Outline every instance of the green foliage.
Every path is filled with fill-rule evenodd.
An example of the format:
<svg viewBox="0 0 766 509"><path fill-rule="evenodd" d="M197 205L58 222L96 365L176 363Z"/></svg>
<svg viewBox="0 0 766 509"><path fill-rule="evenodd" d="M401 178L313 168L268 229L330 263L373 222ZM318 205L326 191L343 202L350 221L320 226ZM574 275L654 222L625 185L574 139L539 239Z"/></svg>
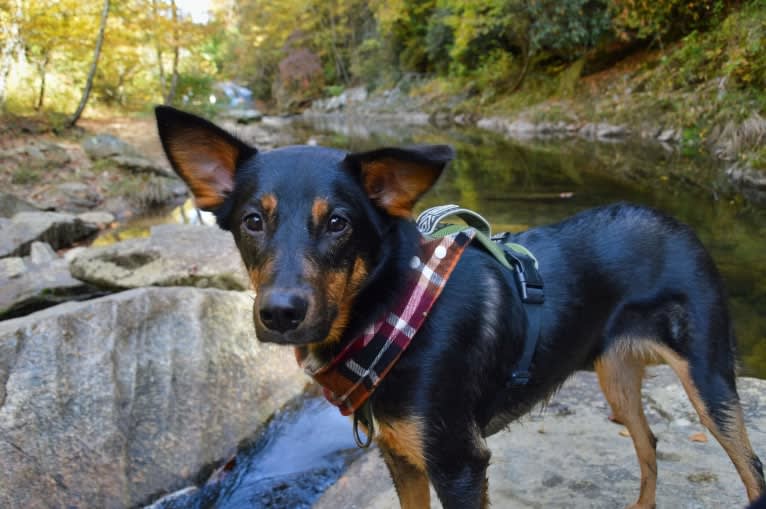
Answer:
<svg viewBox="0 0 766 509"><path fill-rule="evenodd" d="M758 0L743 3L726 0L567 0L265 0L213 2L214 14L209 24L196 23L174 7L174 0L115 0L92 93L96 104L134 110L171 98L175 104L202 111L212 108L207 100L214 82L232 79L248 84L258 98L294 108L321 94L333 95L352 85L422 87L424 80L437 80L443 93L468 90L469 97L483 106L499 101L509 104L520 102L503 96L521 91L525 101L548 93L563 98L575 95L582 71L590 72L593 54L632 44L678 41L652 71L647 69L640 89L659 94L718 81L724 90L766 89L766 1ZM17 41L22 52L14 57L9 90L0 90L7 109L22 112L34 109L69 111L74 107L82 89L97 28L101 0L22 0L18 12L0 0L0 55L8 55ZM308 67L291 55L315 56L310 73L301 70ZM761 92L748 107L766 108L766 93ZM674 108L691 118L695 115L675 103Z"/></svg>
<svg viewBox="0 0 766 509"><path fill-rule="evenodd" d="M567 59L572 60L579 58L584 50L595 46L602 38L612 32L611 15L607 3L602 0L569 0L565 2L558 0L536 0L529 3L528 10L528 15L532 21L530 26L531 42L533 47L542 50L558 52Z"/></svg>
<svg viewBox="0 0 766 509"><path fill-rule="evenodd" d="M30 168L19 168L14 171L11 177L11 183L18 185L27 185L34 184L40 181L42 177L40 171Z"/></svg>
<svg viewBox="0 0 766 509"><path fill-rule="evenodd" d="M719 18L725 11L729 2L725 0L664 0L660 1L642 0L612 0L612 10L615 16L614 23L617 30L626 34L633 34L641 39L673 39L690 31L696 29L706 28L713 21Z"/></svg>
<svg viewBox="0 0 766 509"><path fill-rule="evenodd" d="M719 29L707 32L693 31L681 40L681 45L664 59L652 83L657 88L679 89L690 85L701 84L713 79L718 79L722 88L766 88L766 12L762 1L756 1L744 7L741 11L733 13L724 20Z"/></svg>

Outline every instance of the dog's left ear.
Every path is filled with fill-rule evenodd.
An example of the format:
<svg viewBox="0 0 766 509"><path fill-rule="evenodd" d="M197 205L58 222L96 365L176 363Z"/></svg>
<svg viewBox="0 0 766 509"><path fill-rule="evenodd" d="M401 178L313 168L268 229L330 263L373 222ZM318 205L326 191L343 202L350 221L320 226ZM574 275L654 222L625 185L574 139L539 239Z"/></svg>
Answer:
<svg viewBox="0 0 766 509"><path fill-rule="evenodd" d="M256 149L248 145L226 131L204 119L168 106L157 106L155 110L159 135L165 152L174 170L185 182L193 193L197 207L204 210L212 211L221 205L234 186L234 176L237 166L243 161L256 153Z"/></svg>
<svg viewBox="0 0 766 509"><path fill-rule="evenodd" d="M455 156L454 148L447 145L421 145L401 148L384 148L366 152L349 154L346 159L347 166L357 174L363 187L371 200L392 216L401 217L411 217L413 208L418 199L433 186L446 166Z"/></svg>

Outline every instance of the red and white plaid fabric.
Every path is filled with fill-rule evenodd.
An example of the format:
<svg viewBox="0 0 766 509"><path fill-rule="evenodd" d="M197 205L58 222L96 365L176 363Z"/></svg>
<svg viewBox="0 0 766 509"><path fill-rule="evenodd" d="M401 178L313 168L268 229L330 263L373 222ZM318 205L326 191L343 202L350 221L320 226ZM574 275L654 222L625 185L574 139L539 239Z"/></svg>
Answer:
<svg viewBox="0 0 766 509"><path fill-rule="evenodd" d="M296 355L299 365L323 387L326 398L340 410L343 415L350 415L365 402L407 348L436 301L463 252L476 233L472 228L433 240L423 238L419 255L412 259L406 289L395 306L367 328L364 333L353 340L332 360L317 370L312 370L306 366L301 352L296 348Z"/></svg>

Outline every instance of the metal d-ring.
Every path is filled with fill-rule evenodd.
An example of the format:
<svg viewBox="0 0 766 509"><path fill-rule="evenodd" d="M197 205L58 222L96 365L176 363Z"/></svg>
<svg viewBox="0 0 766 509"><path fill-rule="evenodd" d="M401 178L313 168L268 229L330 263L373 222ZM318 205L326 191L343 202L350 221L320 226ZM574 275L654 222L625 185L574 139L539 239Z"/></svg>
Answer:
<svg viewBox="0 0 766 509"><path fill-rule="evenodd" d="M371 412L368 403L364 403L363 407L354 412L353 425L353 437L358 448L368 448L372 442L374 434L374 425L371 416ZM367 427L366 440L362 441L358 427L360 421ZM366 414L370 414L369 418Z"/></svg>

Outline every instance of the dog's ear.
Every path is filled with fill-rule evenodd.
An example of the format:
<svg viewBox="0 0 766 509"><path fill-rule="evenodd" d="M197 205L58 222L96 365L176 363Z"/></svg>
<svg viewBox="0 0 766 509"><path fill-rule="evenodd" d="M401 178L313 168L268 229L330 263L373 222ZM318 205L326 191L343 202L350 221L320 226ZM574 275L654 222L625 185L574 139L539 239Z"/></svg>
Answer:
<svg viewBox="0 0 766 509"><path fill-rule="evenodd" d="M392 215L398 217L410 217L415 203L424 193L432 187L446 166L455 156L454 149L447 145L421 145L401 148L384 148L366 152L349 154L346 159L346 164L358 177L364 189L372 201Z"/></svg>
<svg viewBox="0 0 766 509"><path fill-rule="evenodd" d="M248 145L229 133L210 122L194 115L166 106L156 106L155 111L159 135L165 152L174 170L185 182L193 193L197 206L202 209L212 211L222 204L234 186L234 175L238 164L256 153L256 149Z"/></svg>

